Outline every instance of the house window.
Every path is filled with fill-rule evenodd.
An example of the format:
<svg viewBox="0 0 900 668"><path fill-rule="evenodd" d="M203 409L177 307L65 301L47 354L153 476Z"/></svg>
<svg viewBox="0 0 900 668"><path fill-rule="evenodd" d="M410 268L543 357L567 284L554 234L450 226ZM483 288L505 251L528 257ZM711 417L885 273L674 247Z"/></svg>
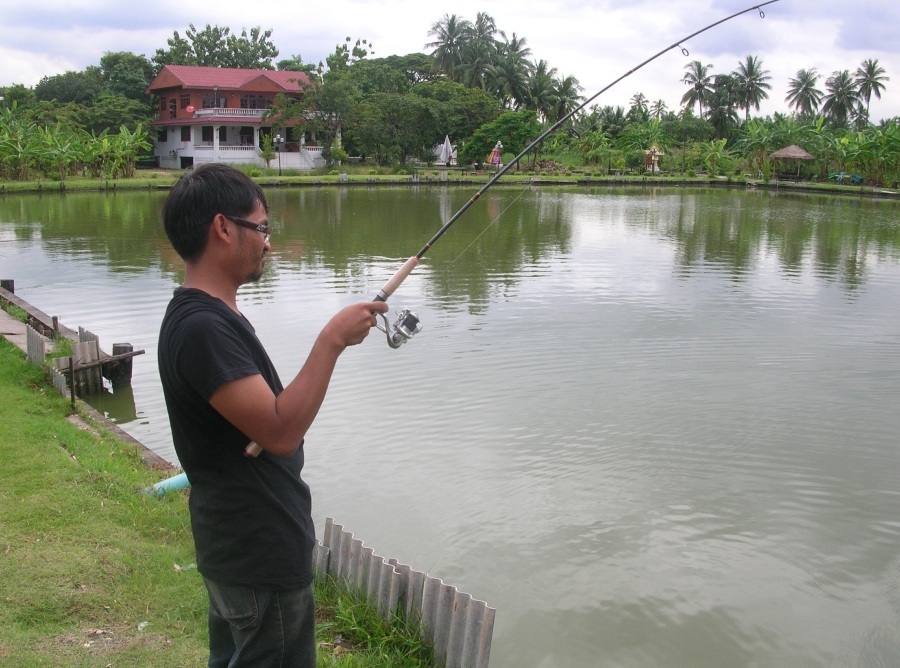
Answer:
<svg viewBox="0 0 900 668"><path fill-rule="evenodd" d="M240 146L253 146L253 140L254 136L253 127L249 126L241 126L239 132Z"/></svg>
<svg viewBox="0 0 900 668"><path fill-rule="evenodd" d="M159 99L159 111L160 115L166 114L167 106L167 98L162 95Z"/></svg>
<svg viewBox="0 0 900 668"><path fill-rule="evenodd" d="M191 142L191 126L181 126L181 142Z"/></svg>
<svg viewBox="0 0 900 668"><path fill-rule="evenodd" d="M213 141L213 126L202 126L201 130L202 140L203 142L212 143Z"/></svg>
<svg viewBox="0 0 900 668"><path fill-rule="evenodd" d="M263 95L245 94L240 97L240 107L244 109L266 109L270 108L273 101L272 97Z"/></svg>
<svg viewBox="0 0 900 668"><path fill-rule="evenodd" d="M174 97L169 99L169 118L172 119L176 118L177 113L176 106L176 100Z"/></svg>
<svg viewBox="0 0 900 668"><path fill-rule="evenodd" d="M180 109L186 109L190 104L190 94L182 94L180 97Z"/></svg>
<svg viewBox="0 0 900 668"><path fill-rule="evenodd" d="M201 96L202 106L204 109L213 108L227 108L227 99L216 94L205 93Z"/></svg>
<svg viewBox="0 0 900 668"><path fill-rule="evenodd" d="M167 140L167 128L163 127L157 129L157 143L165 143Z"/></svg>
<svg viewBox="0 0 900 668"><path fill-rule="evenodd" d="M227 126L219 126L219 144L227 144Z"/></svg>

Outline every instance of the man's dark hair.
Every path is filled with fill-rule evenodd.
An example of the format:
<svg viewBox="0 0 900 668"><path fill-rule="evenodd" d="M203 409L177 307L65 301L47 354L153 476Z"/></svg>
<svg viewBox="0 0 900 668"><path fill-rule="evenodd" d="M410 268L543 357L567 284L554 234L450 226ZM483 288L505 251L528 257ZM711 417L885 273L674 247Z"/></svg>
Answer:
<svg viewBox="0 0 900 668"><path fill-rule="evenodd" d="M163 220L166 233L174 249L186 261L193 261L200 257L206 247L208 231L214 217L220 213L226 216L244 217L251 214L258 202L268 212L268 205L261 187L246 175L233 167L216 163L209 163L200 166L182 176L173 187L166 199L163 210Z"/></svg>

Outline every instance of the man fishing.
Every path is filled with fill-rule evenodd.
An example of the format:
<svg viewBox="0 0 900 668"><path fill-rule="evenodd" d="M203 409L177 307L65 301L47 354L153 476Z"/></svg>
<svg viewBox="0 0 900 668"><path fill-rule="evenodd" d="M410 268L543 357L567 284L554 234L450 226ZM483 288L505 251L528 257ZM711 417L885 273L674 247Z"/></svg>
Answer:
<svg viewBox="0 0 900 668"><path fill-rule="evenodd" d="M239 286L261 278L270 244L269 208L262 188L238 170L219 164L207 164L188 173L178 181L166 199L162 215L168 238L185 263L184 284L176 289L161 325L158 354L159 367L176 453L191 484L190 513L198 566L209 595L210 667L316 666L312 580L312 554L314 535L309 488L301 478L304 456L304 438L323 401L338 358L347 347L361 343L388 307L383 301L358 303L342 309L324 326L299 372L285 388L249 321L240 313L236 299ZM262 450L257 458L244 453L251 442Z"/></svg>

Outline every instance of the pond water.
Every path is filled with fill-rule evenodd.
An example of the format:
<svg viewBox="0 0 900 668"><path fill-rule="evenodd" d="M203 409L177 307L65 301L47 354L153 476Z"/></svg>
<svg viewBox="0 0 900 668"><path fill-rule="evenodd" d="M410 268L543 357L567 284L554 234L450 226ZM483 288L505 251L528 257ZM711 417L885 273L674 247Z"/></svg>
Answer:
<svg viewBox="0 0 900 668"><path fill-rule="evenodd" d="M497 608L492 667L900 666L900 202L726 189L540 189L500 186L491 190L444 236L390 301L418 312L425 329L407 346L390 350L379 332L341 358L326 404L307 438L307 479L313 490L317 528L331 515L380 553L441 578ZM166 304L183 272L158 223L164 192L0 196L0 277L15 279L17 294L68 325L94 330L106 351L117 341L140 347L132 388L93 400L131 434L167 458L175 459L156 369L156 334ZM286 381L296 373L320 328L341 306L370 296L474 193L446 187L268 190L276 230L264 280L242 289L240 302Z"/></svg>

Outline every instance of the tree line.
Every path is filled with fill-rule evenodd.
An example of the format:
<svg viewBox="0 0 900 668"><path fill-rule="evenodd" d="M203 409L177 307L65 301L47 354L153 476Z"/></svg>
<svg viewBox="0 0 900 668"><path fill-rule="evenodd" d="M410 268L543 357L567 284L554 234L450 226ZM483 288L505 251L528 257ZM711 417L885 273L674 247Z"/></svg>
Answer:
<svg viewBox="0 0 900 668"><path fill-rule="evenodd" d="M558 73L546 60L533 57L526 38L500 29L490 15L480 11L473 21L448 13L431 25L424 53L376 58L371 42L347 38L319 64L305 63L299 54L281 60L270 31L256 28L236 34L226 27L190 25L183 36L177 31L151 58L126 52L105 53L98 66L43 78L33 89L17 84L0 89L0 154L2 177L52 169L46 158L25 159L23 146L49 144L75 145L75 137L105 137L109 144L124 131L147 144L147 131L155 116L156 104L144 91L161 67L170 64L304 71L310 79L300 100L280 96L270 113L296 122L296 133L314 131L330 161L358 155L381 165L405 165L411 160L434 161L433 148L447 136L457 145L461 162L482 162L498 140L508 160L546 127L582 104L582 88L576 78ZM627 108L595 105L576 114L533 158L532 165L551 155L564 165L612 169L642 169L647 151L656 146L661 166L670 171L706 169L713 172L746 171L765 175L777 169L762 154L790 139L820 159L806 169L826 176L833 170L858 170L871 181L897 180L895 135L898 119L883 121L877 128L870 121L871 98L880 98L890 77L875 59L864 60L856 71L837 71L825 79L813 69L801 69L789 82L786 112L763 118L750 117L771 90L771 76L757 56L749 55L730 73L713 73L713 66L696 60L687 65L680 81L687 87L677 111L636 92ZM42 141L22 141L23 127L44 133ZM13 140L12 119L18 124Z"/></svg>

